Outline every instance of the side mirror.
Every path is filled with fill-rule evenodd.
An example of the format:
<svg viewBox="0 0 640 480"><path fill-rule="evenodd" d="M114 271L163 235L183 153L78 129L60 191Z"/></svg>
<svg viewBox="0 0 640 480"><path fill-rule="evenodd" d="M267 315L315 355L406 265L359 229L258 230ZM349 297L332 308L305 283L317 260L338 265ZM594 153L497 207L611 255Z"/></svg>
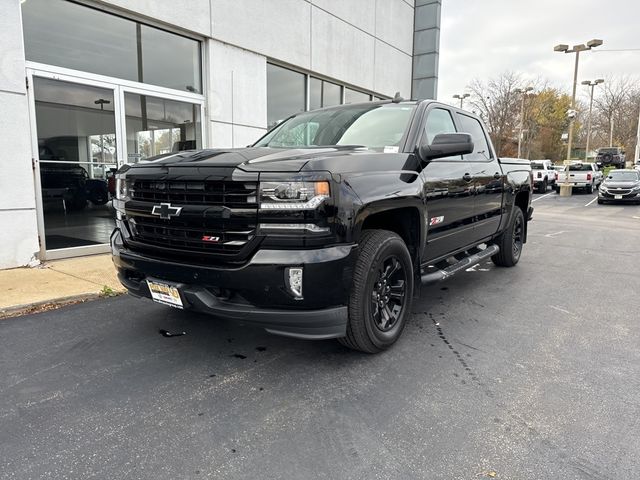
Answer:
<svg viewBox="0 0 640 480"><path fill-rule="evenodd" d="M435 136L431 144L421 143L418 150L419 155L422 161L428 161L449 156L471 154L474 150L474 144L471 135L467 133L447 133L445 134L439 134Z"/></svg>

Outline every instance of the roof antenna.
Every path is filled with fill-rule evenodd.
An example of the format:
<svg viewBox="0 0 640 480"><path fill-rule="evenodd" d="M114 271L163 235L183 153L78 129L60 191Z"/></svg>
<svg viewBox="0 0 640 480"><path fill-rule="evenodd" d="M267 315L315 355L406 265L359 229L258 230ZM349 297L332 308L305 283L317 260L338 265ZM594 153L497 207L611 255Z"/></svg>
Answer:
<svg viewBox="0 0 640 480"><path fill-rule="evenodd" d="M396 92L392 100L393 103L399 103L405 100L400 94L399 90L398 92Z"/></svg>

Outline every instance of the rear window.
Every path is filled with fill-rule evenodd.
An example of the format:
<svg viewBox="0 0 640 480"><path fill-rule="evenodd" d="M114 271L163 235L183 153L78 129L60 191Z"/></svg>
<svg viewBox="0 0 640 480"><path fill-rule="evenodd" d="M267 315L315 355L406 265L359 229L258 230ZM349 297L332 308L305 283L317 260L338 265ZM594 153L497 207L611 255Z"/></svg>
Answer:
<svg viewBox="0 0 640 480"><path fill-rule="evenodd" d="M618 149L616 148L604 148L597 151L600 154L618 154Z"/></svg>
<svg viewBox="0 0 640 480"><path fill-rule="evenodd" d="M543 164L537 163L531 163L531 169L534 170L543 170L544 168Z"/></svg>
<svg viewBox="0 0 640 480"><path fill-rule="evenodd" d="M569 167L569 171L592 171L592 166L589 164L578 164L576 165L570 165Z"/></svg>

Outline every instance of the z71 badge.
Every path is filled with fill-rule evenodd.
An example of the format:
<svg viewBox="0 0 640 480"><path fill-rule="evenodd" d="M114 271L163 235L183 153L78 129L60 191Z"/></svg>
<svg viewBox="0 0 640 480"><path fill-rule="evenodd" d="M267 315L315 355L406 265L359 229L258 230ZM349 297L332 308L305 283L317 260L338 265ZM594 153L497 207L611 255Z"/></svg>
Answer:
<svg viewBox="0 0 640 480"><path fill-rule="evenodd" d="M433 217L430 219L429 226L433 226L442 223L444 220L444 216L440 216L436 217Z"/></svg>
<svg viewBox="0 0 640 480"><path fill-rule="evenodd" d="M206 235L202 236L202 241L207 242L215 243L219 242L220 238L221 237L215 236L209 236Z"/></svg>

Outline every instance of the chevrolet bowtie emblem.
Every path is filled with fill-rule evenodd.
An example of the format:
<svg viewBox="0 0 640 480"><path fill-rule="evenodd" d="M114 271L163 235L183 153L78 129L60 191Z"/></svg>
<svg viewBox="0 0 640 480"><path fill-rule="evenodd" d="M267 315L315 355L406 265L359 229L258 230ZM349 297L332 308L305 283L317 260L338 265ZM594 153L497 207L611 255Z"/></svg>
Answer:
<svg viewBox="0 0 640 480"><path fill-rule="evenodd" d="M174 207L169 203L162 203L159 205L154 205L151 213L158 216L163 219L169 219L172 217L179 216L183 207Z"/></svg>

